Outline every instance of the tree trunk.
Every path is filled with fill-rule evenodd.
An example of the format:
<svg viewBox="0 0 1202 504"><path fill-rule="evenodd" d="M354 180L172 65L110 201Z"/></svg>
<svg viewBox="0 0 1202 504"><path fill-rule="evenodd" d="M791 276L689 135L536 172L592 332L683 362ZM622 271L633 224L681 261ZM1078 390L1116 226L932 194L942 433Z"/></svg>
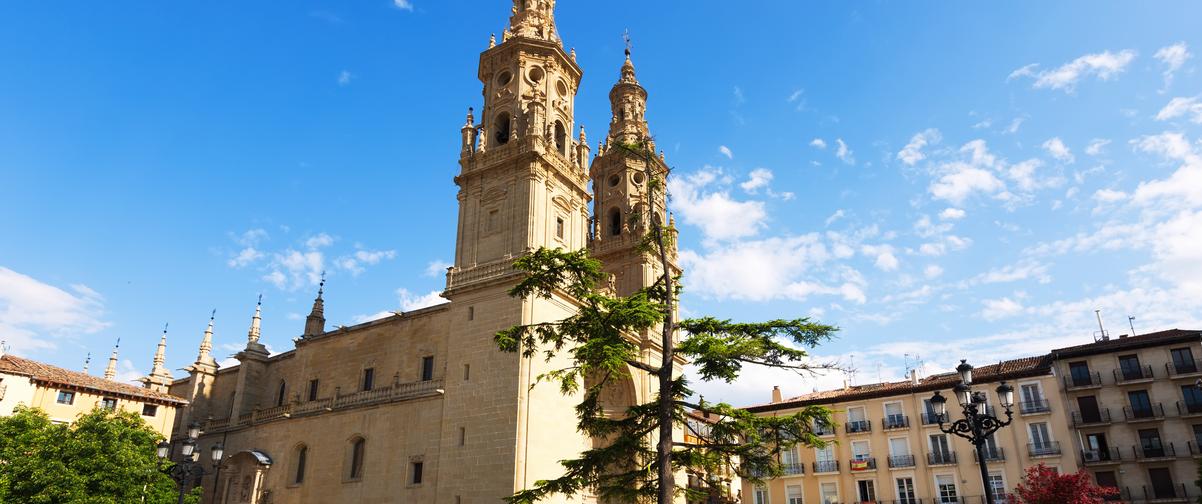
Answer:
<svg viewBox="0 0 1202 504"><path fill-rule="evenodd" d="M658 504L670 504L673 500L675 483L671 456L673 449L673 414L675 409L674 396L671 389L674 365L674 345L673 336L675 323L674 314L675 301L674 296L674 282L668 259L661 220L654 215L648 215L664 277L664 287L666 294L664 306L665 314L661 339L662 359L658 375L659 387L659 438L657 448L658 476L659 490L657 498ZM646 160L646 179L651 182L653 174L651 168L654 162L654 155L648 154ZM655 206L649 183L647 208L653 213L658 211ZM666 184L666 180L661 180L659 184Z"/></svg>

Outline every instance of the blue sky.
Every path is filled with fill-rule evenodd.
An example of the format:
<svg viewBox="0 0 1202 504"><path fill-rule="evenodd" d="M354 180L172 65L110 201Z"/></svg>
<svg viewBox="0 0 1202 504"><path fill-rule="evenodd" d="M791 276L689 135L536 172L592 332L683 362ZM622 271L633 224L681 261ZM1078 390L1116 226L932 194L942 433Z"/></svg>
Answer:
<svg viewBox="0 0 1202 504"><path fill-rule="evenodd" d="M560 2L558 30L585 70L576 116L595 142L608 122L607 93L622 61L622 31L630 29L639 79L648 90L650 126L673 169L672 206L681 225L687 312L750 320L811 315L842 327L840 337L815 353L856 367L855 383L897 378L919 358L926 373L944 370L964 356L980 363L1092 340L1097 308L1113 334L1128 332L1128 314L1138 331L1202 326L1202 77L1199 73L1202 7L1195 3L1024 2L1005 5L922 2ZM96 373L120 336L123 379L146 373L162 324L170 322L168 364L174 369L190 364L211 309L217 309L216 353L224 359L242 345L257 294L264 293L264 341L280 352L301 332L322 269L329 271L326 311L330 327L430 302L443 285L441 270L452 256L459 129L467 106L479 106L478 55L507 22L508 1L217 2L143 5L23 3L0 6L0 332L14 352L76 369L89 351ZM843 376L807 378L751 369L739 384L698 386L711 399L761 403L774 384L793 394L840 383Z"/></svg>

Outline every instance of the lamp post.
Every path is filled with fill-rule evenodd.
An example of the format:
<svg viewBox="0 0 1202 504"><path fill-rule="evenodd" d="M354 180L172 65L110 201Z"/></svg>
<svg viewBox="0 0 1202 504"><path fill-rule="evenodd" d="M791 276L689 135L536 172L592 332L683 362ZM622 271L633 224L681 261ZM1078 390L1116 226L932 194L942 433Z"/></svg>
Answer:
<svg viewBox="0 0 1202 504"><path fill-rule="evenodd" d="M984 392L971 390L973 366L961 359L961 363L956 369L960 376L960 381L953 389L956 399L963 411L964 418L957 420L946 427L943 424L948 420L946 399L938 390L930 400L938 420L938 427L942 432L962 437L975 446L987 503L994 504L998 502L989 481L986 454L983 448L990 435L1011 423L1014 389L1003 380L996 389L1001 406L1005 409L1005 421L987 413L985 406L987 400Z"/></svg>
<svg viewBox="0 0 1202 504"><path fill-rule="evenodd" d="M161 442L157 447L157 455L160 461L160 470L171 478L177 485L179 490L178 503L184 504L188 481L196 481L198 485L202 477L207 473L198 461L197 440L200 434L200 425L193 421L187 428L187 437L181 446L182 461L165 468L164 463L168 460L170 452L170 444L166 441ZM211 458L214 469L218 466L224 454L224 448L222 443L217 443L211 447Z"/></svg>

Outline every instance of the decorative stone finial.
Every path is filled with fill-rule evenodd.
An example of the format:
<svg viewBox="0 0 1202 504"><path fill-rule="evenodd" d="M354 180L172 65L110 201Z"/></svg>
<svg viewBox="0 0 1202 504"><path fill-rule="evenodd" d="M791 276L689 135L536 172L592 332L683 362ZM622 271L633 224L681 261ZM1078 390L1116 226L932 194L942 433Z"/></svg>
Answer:
<svg viewBox="0 0 1202 504"><path fill-rule="evenodd" d="M120 338L118 338L110 357L103 376L108 380L112 380L116 378L118 354Z"/></svg>
<svg viewBox="0 0 1202 504"><path fill-rule="evenodd" d="M321 275L321 279L319 283L319 290L317 296L314 301L312 309L306 320L305 331L302 337L310 337L325 334L324 303L323 297L325 272L323 271Z"/></svg>
<svg viewBox="0 0 1202 504"><path fill-rule="evenodd" d="M256 307L248 333L248 344L257 344L260 338L261 320L261 314L262 294L259 295Z"/></svg>
<svg viewBox="0 0 1202 504"><path fill-rule="evenodd" d="M198 357L194 367L203 366L211 366L214 370L216 367L216 361L211 355L213 331L216 309L211 311L211 316L200 344Z"/></svg>
<svg viewBox="0 0 1202 504"><path fill-rule="evenodd" d="M553 41L558 41L554 19L555 0L514 0L514 6L511 11L510 25L506 32L510 31L517 36Z"/></svg>
<svg viewBox="0 0 1202 504"><path fill-rule="evenodd" d="M173 378L165 366L165 356L167 332L168 325L166 323L154 356L152 369L149 375L141 380L145 387L164 392L168 389Z"/></svg>
<svg viewBox="0 0 1202 504"><path fill-rule="evenodd" d="M496 38L495 33L490 33L489 41L489 45L488 46L490 49L495 47L496 45Z"/></svg>

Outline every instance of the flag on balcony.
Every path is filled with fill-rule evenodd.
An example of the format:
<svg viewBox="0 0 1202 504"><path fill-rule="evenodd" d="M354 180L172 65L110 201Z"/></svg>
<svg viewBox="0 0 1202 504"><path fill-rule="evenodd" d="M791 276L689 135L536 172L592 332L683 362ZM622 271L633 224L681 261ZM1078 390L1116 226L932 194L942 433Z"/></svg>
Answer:
<svg viewBox="0 0 1202 504"><path fill-rule="evenodd" d="M853 460L850 465L851 471L861 471L869 469L869 462L866 460Z"/></svg>

